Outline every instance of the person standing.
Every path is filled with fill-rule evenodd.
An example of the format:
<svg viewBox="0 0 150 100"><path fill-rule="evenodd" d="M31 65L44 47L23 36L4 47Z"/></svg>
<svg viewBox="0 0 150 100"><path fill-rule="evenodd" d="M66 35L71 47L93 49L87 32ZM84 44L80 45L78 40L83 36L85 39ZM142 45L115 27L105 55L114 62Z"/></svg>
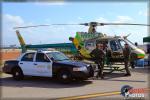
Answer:
<svg viewBox="0 0 150 100"><path fill-rule="evenodd" d="M103 44L99 43L97 43L96 46L97 47L93 50L92 51L90 54L90 55L98 66L99 71L98 72L96 77L99 78L97 77L101 77L101 79L104 79L103 70L104 64L105 54L103 50Z"/></svg>
<svg viewBox="0 0 150 100"><path fill-rule="evenodd" d="M128 45L129 44L125 44L125 48L123 50L124 61L126 73L125 76L131 76L130 70L129 69L130 55L131 51Z"/></svg>

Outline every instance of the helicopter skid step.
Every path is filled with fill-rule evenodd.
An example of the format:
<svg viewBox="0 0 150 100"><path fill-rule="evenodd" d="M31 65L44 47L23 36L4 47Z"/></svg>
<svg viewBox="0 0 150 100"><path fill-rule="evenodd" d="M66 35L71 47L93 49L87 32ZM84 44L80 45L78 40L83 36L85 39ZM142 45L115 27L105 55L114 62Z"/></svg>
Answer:
<svg viewBox="0 0 150 100"><path fill-rule="evenodd" d="M103 70L106 72L111 73L115 71L124 72L125 68L120 67L120 66L115 65L111 66L113 65L109 66L111 65L105 65ZM97 73L99 71L98 66L97 64L91 64L93 68L95 73ZM120 65L121 65L121 64L120 63Z"/></svg>

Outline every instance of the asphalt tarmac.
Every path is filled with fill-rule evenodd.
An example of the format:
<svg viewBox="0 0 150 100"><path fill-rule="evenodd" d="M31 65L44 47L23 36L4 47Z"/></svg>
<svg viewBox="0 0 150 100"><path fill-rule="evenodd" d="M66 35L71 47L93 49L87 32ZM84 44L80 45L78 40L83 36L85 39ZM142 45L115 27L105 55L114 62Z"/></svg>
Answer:
<svg viewBox="0 0 150 100"><path fill-rule="evenodd" d="M1 99L19 99L17 100L26 99L30 99L49 100L53 99L64 100L76 100L80 99L91 100L101 100L106 99L104 100L111 99L124 99L124 98L120 93L121 87L125 85L129 85L133 87L134 88L144 88L149 90L150 87L148 87L149 82L148 77L149 77L149 73L148 68L138 68L134 69L131 69L132 76L128 77L124 77L125 72L121 72L105 73L105 79L101 79L91 78L89 80L77 82L76 81L69 84L62 84L57 81L57 80L49 78L35 77L25 77L25 79L21 81L17 81L13 80L11 75L6 74L2 73L1 76L1 85L0 83L1 91ZM148 93L147 93L144 94L144 99L149 100Z"/></svg>

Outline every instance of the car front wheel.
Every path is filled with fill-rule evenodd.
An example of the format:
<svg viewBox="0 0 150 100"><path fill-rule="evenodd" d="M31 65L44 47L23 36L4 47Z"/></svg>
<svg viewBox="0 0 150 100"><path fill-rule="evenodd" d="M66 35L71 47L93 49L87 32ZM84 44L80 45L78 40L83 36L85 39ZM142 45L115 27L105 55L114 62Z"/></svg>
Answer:
<svg viewBox="0 0 150 100"><path fill-rule="evenodd" d="M70 83L72 80L70 72L66 70L63 70L59 72L57 76L58 80L62 83Z"/></svg>

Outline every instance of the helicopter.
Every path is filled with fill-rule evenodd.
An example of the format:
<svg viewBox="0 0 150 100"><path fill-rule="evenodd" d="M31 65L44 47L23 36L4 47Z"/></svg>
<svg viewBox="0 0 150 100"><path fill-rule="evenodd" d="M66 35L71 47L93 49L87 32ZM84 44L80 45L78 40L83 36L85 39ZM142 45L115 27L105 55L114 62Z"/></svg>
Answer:
<svg viewBox="0 0 150 100"><path fill-rule="evenodd" d="M76 32L76 33L75 37L69 37L69 40L73 43L65 43L49 44L31 45L26 45L19 31L20 30L16 30L16 33L20 43L22 50L22 52L26 52L27 49L49 48L54 48L58 50L63 52L67 52L73 54L74 58L74 59L79 60L87 59L91 59L90 52L95 48L97 43L101 43L105 45L103 46L106 47L111 51L111 56L112 62L122 62L123 60L123 52L124 44L128 44L131 49L131 56L133 60L143 59L145 56L145 52L136 46L129 40L127 38L130 34L126 36L107 36L107 35L100 32L97 32L96 29L97 26L112 25L129 25L146 26L150 26L150 25L145 24L141 24L123 23L105 23L93 22L89 22L89 23L71 24L50 24L53 25L80 25L89 26L88 32ZM40 27L51 26L49 25L37 25L33 26L28 26L18 27L14 27L14 29L25 28L36 27Z"/></svg>

